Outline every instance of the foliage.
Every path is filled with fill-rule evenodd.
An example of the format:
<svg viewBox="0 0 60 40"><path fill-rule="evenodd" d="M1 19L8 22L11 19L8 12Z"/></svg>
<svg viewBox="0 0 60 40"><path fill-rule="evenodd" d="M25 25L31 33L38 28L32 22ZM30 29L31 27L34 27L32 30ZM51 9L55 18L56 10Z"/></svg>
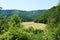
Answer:
<svg viewBox="0 0 60 40"><path fill-rule="evenodd" d="M21 17L20 18L19 11L15 11L13 12L13 15L11 15L10 17L7 18L6 19L4 15L2 16L2 13L0 18L0 40L60 40L60 5L57 6L52 8L48 10L44 14L40 15L40 17L37 18L35 21L35 22L44 23L47 24L48 27L48 30L45 31L46 30L34 29L33 27L30 27L31 28L25 29L22 25L21 23L23 22L21 21ZM9 13L10 11L8 12ZM27 13L27 14L29 14ZM31 15L30 16L31 17ZM3 13L4 14L4 13ZM18 15L17 14L18 14ZM35 15L35 14L34 14ZM4 17L3 17L4 16ZM28 17L28 16L27 16ZM34 17L33 17L34 18ZM29 19L28 19L29 20Z"/></svg>
<svg viewBox="0 0 60 40"><path fill-rule="evenodd" d="M0 16L5 17L3 18L8 18L13 15L15 14L19 15L22 20L22 21L26 22L27 21L32 21L40 15L44 13L43 12L47 11L45 10L38 10L28 11L16 10L0 10Z"/></svg>
<svg viewBox="0 0 60 40"><path fill-rule="evenodd" d="M7 20L6 20L1 17L0 18L0 34L2 34L7 31L8 31L9 27L8 22L7 24Z"/></svg>
<svg viewBox="0 0 60 40"><path fill-rule="evenodd" d="M60 30L59 32L60 28L60 5L57 6L52 8L48 10L34 21L36 22L48 24L47 27L48 25L48 30L45 32L41 34L44 34L40 37L42 37L42 40L60 40Z"/></svg>
<svg viewBox="0 0 60 40"><path fill-rule="evenodd" d="M5 23L4 22L5 20L3 21L2 18L0 19L1 20L0 23L2 23L2 26L0 26L1 28L3 28L3 29L0 29L1 32L0 32L0 40L33 40L33 34L29 33L28 32L24 31L24 28L22 27L20 18L18 17L18 15L14 15L10 17L10 19L7 22L6 26L4 25ZM2 35L2 31L6 29L8 31L4 32ZM8 26L9 28L7 28L7 24L8 24ZM5 29L4 28L5 28ZM7 29L6 28L7 28ZM28 37L29 36L29 37Z"/></svg>

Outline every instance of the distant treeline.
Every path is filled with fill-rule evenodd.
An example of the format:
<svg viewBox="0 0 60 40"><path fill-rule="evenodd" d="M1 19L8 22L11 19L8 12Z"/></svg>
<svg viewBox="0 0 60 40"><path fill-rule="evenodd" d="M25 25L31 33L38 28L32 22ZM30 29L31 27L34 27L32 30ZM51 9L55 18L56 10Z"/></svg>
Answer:
<svg viewBox="0 0 60 40"><path fill-rule="evenodd" d="M4 16L2 17L7 18L15 14L17 14L21 17L22 21L32 21L40 15L44 13L46 10L40 10L28 11L16 10L0 10L0 16Z"/></svg>

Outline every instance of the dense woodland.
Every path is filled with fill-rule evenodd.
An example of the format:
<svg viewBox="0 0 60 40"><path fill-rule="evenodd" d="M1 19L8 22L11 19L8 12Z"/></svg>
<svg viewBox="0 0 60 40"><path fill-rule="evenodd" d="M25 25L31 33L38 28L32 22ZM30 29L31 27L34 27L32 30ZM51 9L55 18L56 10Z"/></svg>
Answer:
<svg viewBox="0 0 60 40"><path fill-rule="evenodd" d="M44 11L34 11L34 14L33 11L30 12L30 11L26 13L26 11L23 12L21 11L21 12L18 12L18 10L10 10L9 12L8 10L0 10L0 14L1 16L0 16L0 40L60 40L60 5L58 5L50 9L47 10L44 10ZM46 30L36 29L34 30L34 28L31 27L29 29L25 29L24 26L21 23L25 21L33 21L34 20L34 22L37 22L37 23L44 23L44 24L47 24L47 27ZM31 17L29 18L29 17ZM7 12L6 11L7 11ZM13 12L12 11L13 11ZM21 13L21 14L20 13ZM29 14L28 14L29 13ZM42 13L42 14L41 13ZM38 17L37 16L38 16ZM31 18L31 19L30 19ZM34 18L34 19L33 18ZM32 19L33 19L33 20Z"/></svg>
<svg viewBox="0 0 60 40"><path fill-rule="evenodd" d="M16 10L0 10L0 16L4 16L2 17L7 18L15 14L21 16L19 17L23 20L22 21L26 22L27 21L32 21L39 16L45 12L47 10L36 10L28 11Z"/></svg>

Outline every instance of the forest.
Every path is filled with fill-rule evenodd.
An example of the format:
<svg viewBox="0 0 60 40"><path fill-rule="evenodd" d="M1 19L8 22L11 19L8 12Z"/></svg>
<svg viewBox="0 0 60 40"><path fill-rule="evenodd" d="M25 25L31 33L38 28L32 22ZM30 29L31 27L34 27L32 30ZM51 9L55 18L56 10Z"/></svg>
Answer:
<svg viewBox="0 0 60 40"><path fill-rule="evenodd" d="M21 10L0 10L0 40L60 40L60 4L58 4L57 6L55 6L47 10L21 11ZM47 25L45 27L46 27L45 29L42 30L42 29L35 29L32 26L28 28L25 28L24 25L22 25L23 22L34 22L36 25L40 23ZM26 26L28 26L27 24ZM32 24L29 24L32 25ZM36 24L36 23L38 23ZM40 27L40 26L39 26ZM42 27L42 26L41 27ZM37 28L38 28L38 27Z"/></svg>
<svg viewBox="0 0 60 40"><path fill-rule="evenodd" d="M1 9L0 12L0 16L4 16L2 17L7 18L11 16L17 14L15 15L19 15L19 16L22 20L22 21L26 22L26 21L30 22L28 21L34 21L35 17L36 18L45 12L47 10L35 10L29 11L17 10L12 10L14 9L10 10L5 10Z"/></svg>

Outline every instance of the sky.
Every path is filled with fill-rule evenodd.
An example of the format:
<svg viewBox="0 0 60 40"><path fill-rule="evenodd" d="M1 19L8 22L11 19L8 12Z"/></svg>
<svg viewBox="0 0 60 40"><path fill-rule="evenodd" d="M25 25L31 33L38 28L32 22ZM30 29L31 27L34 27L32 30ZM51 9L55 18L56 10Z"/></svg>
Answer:
<svg viewBox="0 0 60 40"><path fill-rule="evenodd" d="M52 7L57 5L58 4L58 0L0 0L0 6L4 9L13 9L24 10L28 10L26 11L33 10L37 10L48 9Z"/></svg>

